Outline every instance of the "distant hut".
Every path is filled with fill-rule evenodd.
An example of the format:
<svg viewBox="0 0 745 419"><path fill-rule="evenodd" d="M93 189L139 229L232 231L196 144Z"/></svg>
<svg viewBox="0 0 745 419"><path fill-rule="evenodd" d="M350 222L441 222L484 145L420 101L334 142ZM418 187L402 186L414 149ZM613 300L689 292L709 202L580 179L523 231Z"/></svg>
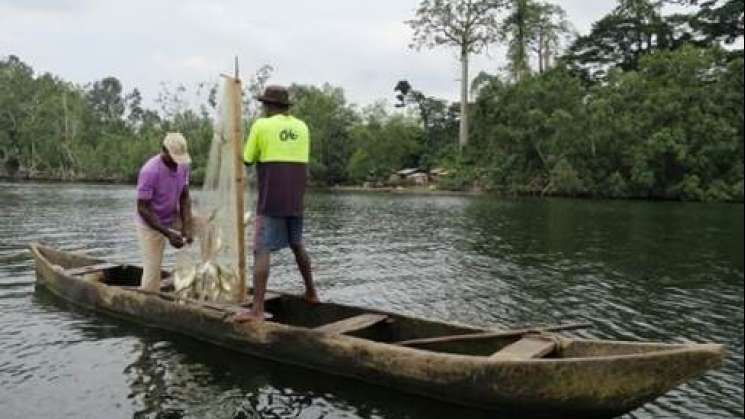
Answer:
<svg viewBox="0 0 745 419"><path fill-rule="evenodd" d="M418 168L407 168L394 173L389 179L389 184L396 186L400 185L421 186L427 185L429 182L429 175L425 170Z"/></svg>

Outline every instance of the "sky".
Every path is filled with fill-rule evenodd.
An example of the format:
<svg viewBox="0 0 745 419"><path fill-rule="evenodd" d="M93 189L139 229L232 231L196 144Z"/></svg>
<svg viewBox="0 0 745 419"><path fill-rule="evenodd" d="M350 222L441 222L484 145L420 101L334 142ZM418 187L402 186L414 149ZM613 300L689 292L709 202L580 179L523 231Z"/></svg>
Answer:
<svg viewBox="0 0 745 419"><path fill-rule="evenodd" d="M293 83L320 85L326 82L344 88L349 102L365 105L381 99L393 100L393 88L398 80L407 79L417 89L429 95L456 100L460 71L456 51L448 48L417 51L409 48L412 32L404 22L413 17L419 0L179 0L0 0L0 57L16 55L40 73L48 72L81 85L113 75L123 82L125 92L139 87L147 104L152 105L164 81L172 86L181 83L194 92L198 83L217 81L220 73L232 73L234 57L238 57L243 77L249 76L265 63L275 68L271 83L287 85ZM569 19L580 33L588 33L592 23L611 11L616 0L552 0L567 11ZM483 70L493 74L505 65L504 49L493 47L485 54L473 58L471 77Z"/></svg>

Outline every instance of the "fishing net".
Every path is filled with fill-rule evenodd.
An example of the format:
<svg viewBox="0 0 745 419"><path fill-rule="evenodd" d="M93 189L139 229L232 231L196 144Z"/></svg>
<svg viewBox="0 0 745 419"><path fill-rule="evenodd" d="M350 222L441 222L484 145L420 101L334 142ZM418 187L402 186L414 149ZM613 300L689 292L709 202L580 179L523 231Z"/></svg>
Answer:
<svg viewBox="0 0 745 419"><path fill-rule="evenodd" d="M239 285L238 262L239 258L238 237L236 164L234 146L231 141L235 121L234 112L240 112L240 107L236 108L230 104L240 103L240 97L235 102L232 95L239 94L232 80L223 80L218 100L217 112L214 125L214 131L205 178L205 182L194 209L194 221L195 244L187 247L178 253L174 274L174 284L176 293L180 296L197 300L236 303L239 297ZM239 222L248 222L245 218Z"/></svg>

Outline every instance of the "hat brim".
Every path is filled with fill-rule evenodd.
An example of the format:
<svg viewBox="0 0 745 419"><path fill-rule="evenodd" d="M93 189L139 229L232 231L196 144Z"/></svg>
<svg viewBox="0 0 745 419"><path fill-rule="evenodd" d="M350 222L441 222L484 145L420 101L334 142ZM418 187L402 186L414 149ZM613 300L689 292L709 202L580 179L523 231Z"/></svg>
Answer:
<svg viewBox="0 0 745 419"><path fill-rule="evenodd" d="M286 102L262 96L256 96L255 99L263 103L272 104L290 107L294 105L294 103L289 101Z"/></svg>
<svg viewBox="0 0 745 419"><path fill-rule="evenodd" d="M191 158L188 154L178 155L174 155L171 153L169 153L170 157L174 160L173 161L180 165L186 165L191 164Z"/></svg>

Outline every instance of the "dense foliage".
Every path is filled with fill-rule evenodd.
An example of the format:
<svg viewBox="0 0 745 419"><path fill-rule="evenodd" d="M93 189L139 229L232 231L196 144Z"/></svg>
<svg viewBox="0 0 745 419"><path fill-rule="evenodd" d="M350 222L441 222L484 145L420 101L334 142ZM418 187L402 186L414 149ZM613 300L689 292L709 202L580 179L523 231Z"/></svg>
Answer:
<svg viewBox="0 0 745 419"><path fill-rule="evenodd" d="M495 78L483 86L475 107L474 125L483 128L474 139L474 152L466 156L468 166L481 168L481 173L470 174L488 187L507 191L607 197L646 197L667 199L718 200L743 200L743 59L728 61L723 50L686 47L676 51L664 52L642 57L637 71L612 70L605 83L588 86L565 69L557 68L541 77L530 78L519 84L506 84Z"/></svg>
<svg viewBox="0 0 745 419"><path fill-rule="evenodd" d="M743 201L743 103L743 53L734 47L742 43L743 1L669 0L694 5L690 15L663 16L660 6L664 1L622 0L610 14L597 22L590 34L576 39L562 56L559 51L570 28L560 8L532 0L518 0L514 10L501 25L511 62L504 74L482 74L473 82L474 102L468 105L472 116L470 145L461 151L458 142L461 105L426 95L407 81L398 82L396 108L382 102L360 109L348 103L341 87L293 85L290 92L296 104L292 112L309 123L312 136L311 175L316 185L383 183L392 173L405 167L446 168L450 173L438 186L453 189L479 189L518 194L725 201ZM16 56L0 57L0 176L73 180L133 181L143 161L158 151L161 138L168 130L182 131L190 141L196 182L202 177L211 138L216 86L204 84L195 93L165 83L157 99L158 110L144 108L139 90L125 91L117 78L108 77L85 86L74 85L50 74L37 74ZM271 79L272 67L264 66L247 83L246 98L254 96ZM257 114L256 104L247 101L246 126ZM204 96L203 105L189 105L186 96Z"/></svg>

